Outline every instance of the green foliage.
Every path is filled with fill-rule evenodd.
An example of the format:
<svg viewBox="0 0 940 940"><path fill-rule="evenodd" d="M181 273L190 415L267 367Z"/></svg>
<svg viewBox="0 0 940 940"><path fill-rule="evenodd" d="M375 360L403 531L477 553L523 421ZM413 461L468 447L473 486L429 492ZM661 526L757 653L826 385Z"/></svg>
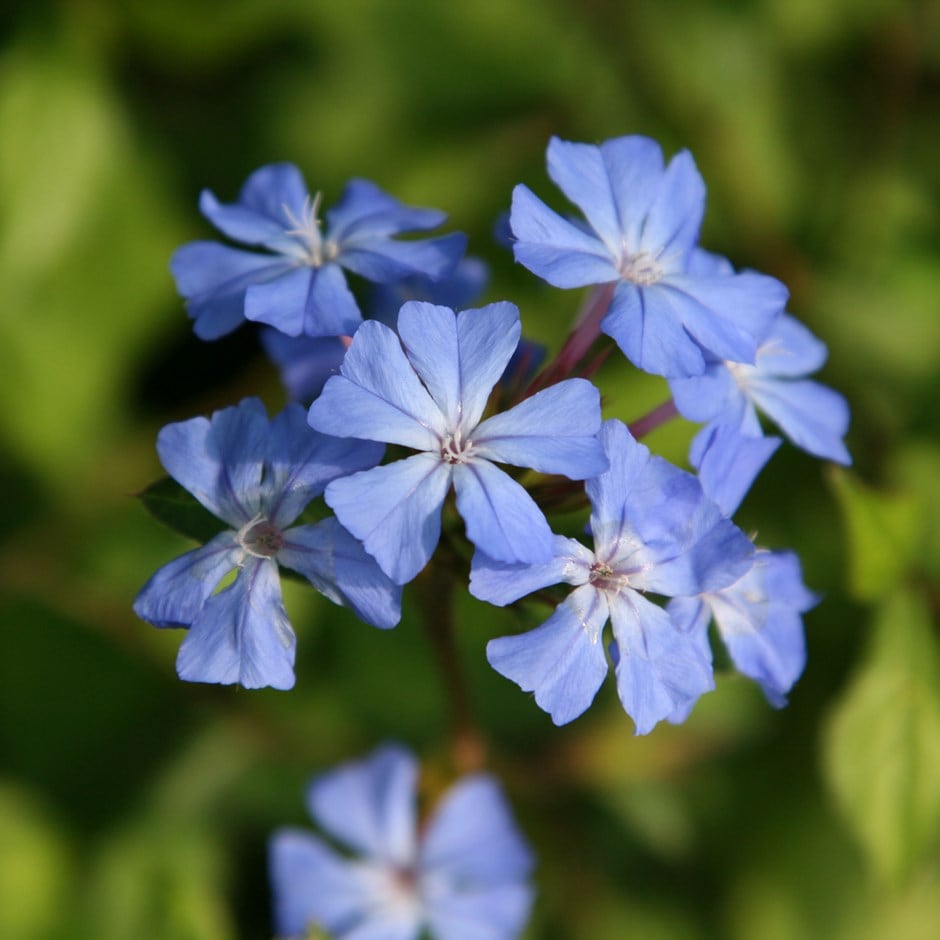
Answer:
<svg viewBox="0 0 940 940"><path fill-rule="evenodd" d="M837 803L863 845L875 869L884 877L895 881L910 875L920 862L940 848L940 649L926 604L915 592L900 588L884 600L876 618L872 648L831 717L826 733L824 757L827 777Z"/></svg>
<svg viewBox="0 0 940 940"><path fill-rule="evenodd" d="M230 527L211 513L183 487L170 477L165 477L154 482L139 494L139 498L148 511L158 520L183 536L204 543L209 541L220 532Z"/></svg>

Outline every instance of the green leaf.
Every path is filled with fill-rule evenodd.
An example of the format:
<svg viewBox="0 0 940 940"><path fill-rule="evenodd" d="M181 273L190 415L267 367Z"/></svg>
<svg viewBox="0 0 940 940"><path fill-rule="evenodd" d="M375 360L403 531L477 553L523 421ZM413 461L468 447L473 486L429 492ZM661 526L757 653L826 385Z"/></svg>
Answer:
<svg viewBox="0 0 940 940"><path fill-rule="evenodd" d="M906 877L937 844L940 833L940 654L925 601L913 590L900 590L885 601L875 621L873 649L833 713L826 729L823 752L825 773L835 801L865 849L873 868L885 879L896 882Z"/></svg>
<svg viewBox="0 0 940 940"><path fill-rule="evenodd" d="M231 526L213 515L176 481L169 477L165 477L146 488L138 497L150 513L159 521L183 535L203 544Z"/></svg>
<svg viewBox="0 0 940 940"><path fill-rule="evenodd" d="M848 539L849 570L848 575L848 590L854 598L861 601L878 600L891 592L916 564L922 529L921 500L912 492L884 493L868 487L851 474L844 471L835 471L832 475L833 488L844 518Z"/></svg>

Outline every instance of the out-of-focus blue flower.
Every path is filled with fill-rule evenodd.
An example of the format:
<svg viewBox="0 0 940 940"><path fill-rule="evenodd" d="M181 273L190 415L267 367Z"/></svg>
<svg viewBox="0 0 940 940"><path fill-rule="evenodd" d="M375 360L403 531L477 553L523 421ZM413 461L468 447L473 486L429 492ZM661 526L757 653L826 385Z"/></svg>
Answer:
<svg viewBox="0 0 940 940"><path fill-rule="evenodd" d="M710 361L704 373L697 377L669 380L677 410L691 421L708 422L709 428L720 424L729 425L745 436L758 437L763 434L757 411L767 415L794 444L813 455L845 464L851 464L851 457L843 441L849 425L849 408L843 396L830 388L807 378L824 364L827 354L826 346L790 314L781 314L774 322L768 334L760 345L753 365L727 361ZM705 447L703 440L696 443L692 457L695 462L695 450Z"/></svg>
<svg viewBox="0 0 940 940"><path fill-rule="evenodd" d="M554 557L545 564L525 566L494 561L478 551L473 561L470 590L478 598L502 606L549 585L565 581L576 588L542 626L521 635L494 639L487 646L488 661L496 670L535 695L536 702L560 725L572 720L588 708L608 671L601 633L608 620L612 622L617 689L621 702L642 735L713 687L711 662L697 637L677 628L667 612L645 597L647 592L667 596L694 596L726 587L742 576L752 564L753 548L746 536L720 513L695 477L650 454L619 421L607 421L601 435L611 467L585 485L592 507L590 527L594 542L593 552L576 540L554 535Z"/></svg>
<svg viewBox="0 0 940 940"><path fill-rule="evenodd" d="M342 440L315 433L306 425L304 408L292 404L270 422L259 400L246 398L240 405L162 428L156 445L165 470L213 513L231 526L200 548L188 552L157 571L137 596L133 609L143 619L159 627L188 626L177 660L178 675L185 680L284 689L294 686L295 637L283 606L277 563L301 573L329 600L351 607L361 619L381 628L394 627L400 616L400 589L392 584L358 542L331 517L315 524L290 525L333 478L377 464L384 448L371 442ZM230 585L218 590L220 582L233 570L238 573Z"/></svg>
<svg viewBox="0 0 940 940"><path fill-rule="evenodd" d="M673 598L667 608L676 626L690 636L710 658L707 628L713 620L737 670L758 682L769 702L778 708L786 704L786 695L805 667L806 653L802 615L819 601L803 584L799 559L794 553L757 549L753 565L739 580L718 590L708 590L696 597ZM728 518L736 511L754 478L781 442L779 438L747 437L726 424L706 428L697 441L696 460L703 489ZM681 707L669 720L682 721L689 710Z"/></svg>
<svg viewBox="0 0 940 940"><path fill-rule="evenodd" d="M394 443L421 451L405 459L334 480L324 496L342 524L360 540L386 573L400 584L412 579L429 560L440 536L442 506L452 483L469 540L492 557L506 561L546 562L552 555L552 534L542 512L522 486L493 464L498 461L580 480L598 474L608 465L597 435L601 423L598 389L583 379L569 379L544 390L508 410L481 421L491 391L505 369L520 339L519 311L512 303L500 303L456 313L448 308L410 301L401 307L397 333L376 321L365 321L353 339L338 376L331 377L309 411L310 425L324 433Z"/></svg>
<svg viewBox="0 0 940 940"><path fill-rule="evenodd" d="M644 136L625 136L596 146L551 139L547 154L548 174L569 200L582 210L588 223L568 221L550 209L522 184L513 193L511 220L516 260L556 287L569 288L616 282L616 287L601 329L613 338L633 364L646 371L667 376L689 376L703 373L708 357L754 363L757 347L787 299L787 289L776 279L753 272L734 273L702 271L693 263L705 204L705 186L690 154L682 150L666 166L658 143Z"/></svg>
<svg viewBox="0 0 940 940"><path fill-rule="evenodd" d="M416 800L418 766L413 756L399 746L386 745L364 760L342 766L312 781L306 798L310 815L352 858L305 830L283 829L272 835L269 854L277 936L299 937L312 927L321 927L337 940L417 940L424 930L434 940L514 940L526 925L534 893L528 881L534 860L516 825L498 783L489 775L477 774L461 779L445 793L424 825L418 826Z"/></svg>
<svg viewBox="0 0 940 940"><path fill-rule="evenodd" d="M220 231L235 242L267 250L263 253L239 250L213 241L195 241L179 248L170 263L180 294L184 297L197 335L211 341L235 329L245 318L271 325L287 335L327 336L352 335L361 321L359 308L345 281L344 269L381 284L419 275L435 279L449 274L465 250L466 237L459 233L421 240L399 241L393 235L436 228L447 218L441 211L407 207L372 183L358 178L348 183L337 205L326 213L326 230L321 233L318 196L311 198L299 169L290 163L264 165L249 177L234 204L221 204L208 189L200 197L200 210Z"/></svg>

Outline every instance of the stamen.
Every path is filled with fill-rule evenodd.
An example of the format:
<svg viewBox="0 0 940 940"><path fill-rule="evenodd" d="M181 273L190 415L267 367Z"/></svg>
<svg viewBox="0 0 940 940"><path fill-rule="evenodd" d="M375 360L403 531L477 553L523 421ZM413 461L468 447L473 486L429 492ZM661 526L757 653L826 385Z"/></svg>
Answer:
<svg viewBox="0 0 940 940"><path fill-rule="evenodd" d="M259 514L244 525L237 534L237 540L244 550L251 555L262 558L269 558L275 556L282 546L284 541L282 533L267 519Z"/></svg>

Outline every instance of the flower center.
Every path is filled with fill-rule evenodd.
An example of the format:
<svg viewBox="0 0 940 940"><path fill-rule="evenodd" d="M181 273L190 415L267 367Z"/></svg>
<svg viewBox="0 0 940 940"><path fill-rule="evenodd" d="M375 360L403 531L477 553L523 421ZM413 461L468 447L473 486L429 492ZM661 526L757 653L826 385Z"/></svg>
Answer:
<svg viewBox="0 0 940 940"><path fill-rule="evenodd" d="M338 254L338 246L331 240L323 241L318 213L322 195L318 192L312 199L309 195L305 198L299 219L285 203L282 208L291 228L285 230L285 234L296 238L300 243L300 256L303 262L313 267L317 267L335 259Z"/></svg>
<svg viewBox="0 0 940 940"><path fill-rule="evenodd" d="M284 541L282 533L268 519L259 516L249 521L237 534L237 539L244 550L255 557L268 558L275 556L282 546Z"/></svg>
<svg viewBox="0 0 940 940"><path fill-rule="evenodd" d="M471 455L472 447L472 441L463 439L462 431L457 430L443 439L440 450L441 458L445 463L454 464L460 464L466 462Z"/></svg>
<svg viewBox="0 0 940 940"><path fill-rule="evenodd" d="M648 286L660 281L664 273L656 258L644 251L631 255L626 253L622 256L619 267L619 272L624 279L642 286Z"/></svg>
<svg viewBox="0 0 940 940"><path fill-rule="evenodd" d="M623 576L616 573L612 567L606 563L602 562L595 562L591 567L589 577L589 583L601 590L611 590L618 591L623 585L625 580Z"/></svg>

